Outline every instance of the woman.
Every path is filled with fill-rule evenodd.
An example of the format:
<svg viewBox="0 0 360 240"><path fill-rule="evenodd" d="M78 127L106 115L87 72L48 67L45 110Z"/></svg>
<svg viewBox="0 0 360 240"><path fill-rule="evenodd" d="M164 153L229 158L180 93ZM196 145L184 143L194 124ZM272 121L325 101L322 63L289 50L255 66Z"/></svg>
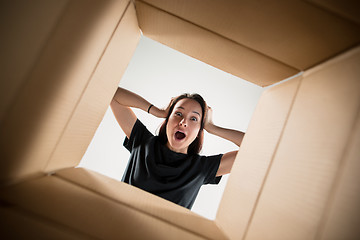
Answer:
<svg viewBox="0 0 360 240"><path fill-rule="evenodd" d="M111 103L111 107L115 117L126 136L124 145L131 153L128 165L123 177L123 181L185 207L191 209L200 188L204 184L218 184L222 175L230 173L237 151L207 157L199 155L203 140L203 128L210 133L231 141L239 147L245 133L238 131L219 127L212 122L212 109L208 107L202 97L197 94L190 95L184 94L172 100L166 109L161 109L151 104L139 95L119 87L116 92ZM130 107L139 108L159 118L166 118L159 131L159 136L153 136L138 119Z"/></svg>

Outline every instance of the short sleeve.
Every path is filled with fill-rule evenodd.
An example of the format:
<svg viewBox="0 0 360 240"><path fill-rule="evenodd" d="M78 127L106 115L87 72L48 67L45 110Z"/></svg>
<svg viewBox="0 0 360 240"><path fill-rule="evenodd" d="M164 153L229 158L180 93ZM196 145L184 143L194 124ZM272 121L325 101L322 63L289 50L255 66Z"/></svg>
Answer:
<svg viewBox="0 0 360 240"><path fill-rule="evenodd" d="M219 168L222 156L224 155L222 154L218 154L220 155L217 155L206 157L203 158L203 171L205 175L204 182L203 184L218 184L220 181L222 177L223 176L220 176L216 177L216 174Z"/></svg>
<svg viewBox="0 0 360 240"><path fill-rule="evenodd" d="M153 134L149 131L148 130L139 119L137 119L134 125L129 138L126 137L124 141L123 146L131 152L132 152L133 149L139 146L145 141L150 138L153 137Z"/></svg>

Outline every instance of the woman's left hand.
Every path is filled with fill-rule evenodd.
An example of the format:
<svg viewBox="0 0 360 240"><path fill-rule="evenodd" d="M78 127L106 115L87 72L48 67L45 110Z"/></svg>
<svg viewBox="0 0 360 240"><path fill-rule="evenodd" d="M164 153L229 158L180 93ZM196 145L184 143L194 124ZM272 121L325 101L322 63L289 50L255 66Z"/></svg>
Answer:
<svg viewBox="0 0 360 240"><path fill-rule="evenodd" d="M204 129L209 132L209 129L214 125L213 122L213 111L211 107L207 106L205 117L204 125Z"/></svg>
<svg viewBox="0 0 360 240"><path fill-rule="evenodd" d="M207 109L204 122L204 128L207 132L228 140L232 142L238 146L240 146L241 143L245 133L237 130L224 128L218 126L213 123L213 111L211 107L207 107Z"/></svg>

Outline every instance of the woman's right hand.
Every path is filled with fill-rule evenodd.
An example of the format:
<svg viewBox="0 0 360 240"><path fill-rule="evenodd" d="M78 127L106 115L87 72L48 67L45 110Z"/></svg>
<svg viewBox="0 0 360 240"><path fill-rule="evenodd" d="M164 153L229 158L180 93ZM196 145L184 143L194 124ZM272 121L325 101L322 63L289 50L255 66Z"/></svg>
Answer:
<svg viewBox="0 0 360 240"><path fill-rule="evenodd" d="M160 109L156 107L151 107L155 109L154 110L152 109L151 108L150 113L159 118L165 118L167 117L171 106L175 98L172 98L169 103L167 107L165 108Z"/></svg>

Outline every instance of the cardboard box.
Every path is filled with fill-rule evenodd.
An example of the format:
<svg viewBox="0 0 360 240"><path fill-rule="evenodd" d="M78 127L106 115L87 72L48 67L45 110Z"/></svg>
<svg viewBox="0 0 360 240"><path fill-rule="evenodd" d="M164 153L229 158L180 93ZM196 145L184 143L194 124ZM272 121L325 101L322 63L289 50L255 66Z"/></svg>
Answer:
<svg viewBox="0 0 360 240"><path fill-rule="evenodd" d="M360 218L360 190L357 185L360 154L359 150L360 132L360 46L359 15L354 13L358 6L358 2L292 1L168 1L161 0L131 1L38 0L30 2L14 1L1 4L1 45L0 143L1 163L0 172L1 238L110 239L337 239L358 239ZM211 221L163 199L85 169L76 168L87 148L107 108L136 47L141 31L147 36L216 67L262 86L268 86L302 71L301 75L289 81L272 86L263 93L233 167L216 219Z"/></svg>

